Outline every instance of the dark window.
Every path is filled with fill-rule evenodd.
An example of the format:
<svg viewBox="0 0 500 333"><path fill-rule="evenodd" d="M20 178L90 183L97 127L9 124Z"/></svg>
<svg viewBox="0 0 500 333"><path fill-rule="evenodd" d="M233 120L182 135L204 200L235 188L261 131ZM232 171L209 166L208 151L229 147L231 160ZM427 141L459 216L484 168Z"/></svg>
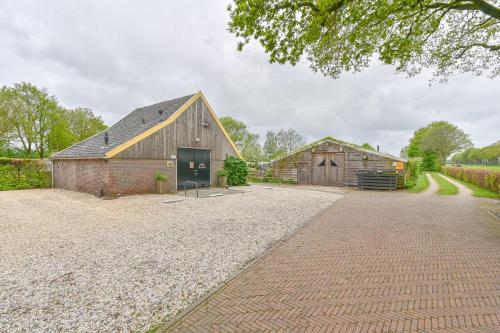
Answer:
<svg viewBox="0 0 500 333"><path fill-rule="evenodd" d="M318 166L325 166L325 159L323 159L322 162L320 162Z"/></svg>
<svg viewBox="0 0 500 333"><path fill-rule="evenodd" d="M331 167L332 166L337 167L338 165L332 160L330 160Z"/></svg>

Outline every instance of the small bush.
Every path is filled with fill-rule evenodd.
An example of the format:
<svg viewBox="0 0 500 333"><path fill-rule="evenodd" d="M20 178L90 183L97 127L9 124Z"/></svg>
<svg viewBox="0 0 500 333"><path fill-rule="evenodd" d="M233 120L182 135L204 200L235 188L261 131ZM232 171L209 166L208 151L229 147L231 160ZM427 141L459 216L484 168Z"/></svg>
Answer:
<svg viewBox="0 0 500 333"><path fill-rule="evenodd" d="M155 180L160 181L166 181L168 180L168 176L164 174L159 171L157 171L154 176Z"/></svg>
<svg viewBox="0 0 500 333"><path fill-rule="evenodd" d="M418 178L421 173L422 169L422 159L418 158L413 159L409 160L406 166L406 176L405 185L408 187L412 187L416 185L417 181Z"/></svg>
<svg viewBox="0 0 500 333"><path fill-rule="evenodd" d="M224 162L224 169L227 173L228 177L228 185L233 186L241 185L245 185L247 182L248 169L245 161L237 157L229 156Z"/></svg>
<svg viewBox="0 0 500 333"><path fill-rule="evenodd" d="M226 176L228 176L228 172L226 170L222 169L221 169L217 171L217 176L221 177Z"/></svg>
<svg viewBox="0 0 500 333"><path fill-rule="evenodd" d="M270 180L274 178L273 175L273 170L272 168L268 168L264 173L263 177L263 181L265 182L269 182Z"/></svg>
<svg viewBox="0 0 500 333"><path fill-rule="evenodd" d="M486 169L464 168L462 167L451 167L445 166L441 169L443 174L450 176L489 190L496 193L500 193L500 172L498 171Z"/></svg>
<svg viewBox="0 0 500 333"><path fill-rule="evenodd" d="M51 175L43 161L34 159L20 159L0 158L0 190L30 189L31 188L48 188L51 184Z"/></svg>

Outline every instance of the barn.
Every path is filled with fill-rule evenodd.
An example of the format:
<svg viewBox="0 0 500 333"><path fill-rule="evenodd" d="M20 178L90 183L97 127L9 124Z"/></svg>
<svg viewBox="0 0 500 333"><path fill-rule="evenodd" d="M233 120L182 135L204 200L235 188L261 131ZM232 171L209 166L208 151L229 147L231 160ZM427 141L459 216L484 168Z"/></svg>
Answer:
<svg viewBox="0 0 500 333"><path fill-rule="evenodd" d="M216 172L223 167L224 160L229 156L242 157L225 130L202 92L135 109L129 114L108 129L51 156L53 163L53 185L58 188L103 195L150 193L155 191L155 173L160 172L168 177L167 186L171 193L195 181L199 187L209 187L217 184Z"/></svg>
<svg viewBox="0 0 500 333"><path fill-rule="evenodd" d="M338 140L331 137L327 137L305 146L291 153L280 159L273 161L273 176L282 179L304 184L335 186L358 186L358 173L366 171L397 171L397 178L401 187L404 176L406 160L392 155L363 148L359 146Z"/></svg>

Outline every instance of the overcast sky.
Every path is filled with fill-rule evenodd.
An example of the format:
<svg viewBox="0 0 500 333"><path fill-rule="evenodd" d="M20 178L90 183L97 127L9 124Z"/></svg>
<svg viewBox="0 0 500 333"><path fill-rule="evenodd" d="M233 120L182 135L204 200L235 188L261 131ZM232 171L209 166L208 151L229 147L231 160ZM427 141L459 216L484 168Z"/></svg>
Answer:
<svg viewBox="0 0 500 333"><path fill-rule="evenodd" d="M237 39L227 32L228 15L226 9L229 1L200 0L136 1L44 1L0 0L0 85L8 85L23 81L31 82L57 96L62 105L69 107L89 107L110 126L135 108L202 90L219 116L230 115L245 122L252 131L264 136L267 130L295 127L309 142L328 135L358 144L365 142L380 146L383 150L397 155L416 129L434 120L448 120L470 133L475 146L488 145L500 139L500 81L464 75L453 77L447 85L434 84L429 88L429 76L423 75L409 79L403 74L394 74L394 68L375 63L365 72L354 74L348 73L336 80L312 73L306 63L297 66L270 64L261 46L255 43L241 52L236 51Z"/></svg>

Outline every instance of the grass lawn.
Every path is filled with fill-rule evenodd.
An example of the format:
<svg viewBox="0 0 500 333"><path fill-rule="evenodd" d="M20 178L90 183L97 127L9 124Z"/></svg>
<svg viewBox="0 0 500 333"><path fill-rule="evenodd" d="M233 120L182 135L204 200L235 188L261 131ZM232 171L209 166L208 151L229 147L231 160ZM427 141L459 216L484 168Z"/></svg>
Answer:
<svg viewBox="0 0 500 333"><path fill-rule="evenodd" d="M440 195L456 195L458 192L458 188L454 185L442 177L439 173L435 172L430 173L434 180L438 183L439 187L438 191L436 193Z"/></svg>
<svg viewBox="0 0 500 333"><path fill-rule="evenodd" d="M500 198L500 194L494 192L487 189L482 188L474 184L455 178L451 176L447 176L449 177L465 186L471 190L472 191L474 196L478 197L491 198Z"/></svg>
<svg viewBox="0 0 500 333"><path fill-rule="evenodd" d="M408 192L417 193L422 192L428 188L430 184L428 179L425 173L421 173L418 177L415 186L412 187L408 189L410 191Z"/></svg>
<svg viewBox="0 0 500 333"><path fill-rule="evenodd" d="M500 171L500 166L496 165L461 165L461 167L468 168L481 169L485 169L497 171ZM450 166L452 165L448 165L446 166Z"/></svg>

